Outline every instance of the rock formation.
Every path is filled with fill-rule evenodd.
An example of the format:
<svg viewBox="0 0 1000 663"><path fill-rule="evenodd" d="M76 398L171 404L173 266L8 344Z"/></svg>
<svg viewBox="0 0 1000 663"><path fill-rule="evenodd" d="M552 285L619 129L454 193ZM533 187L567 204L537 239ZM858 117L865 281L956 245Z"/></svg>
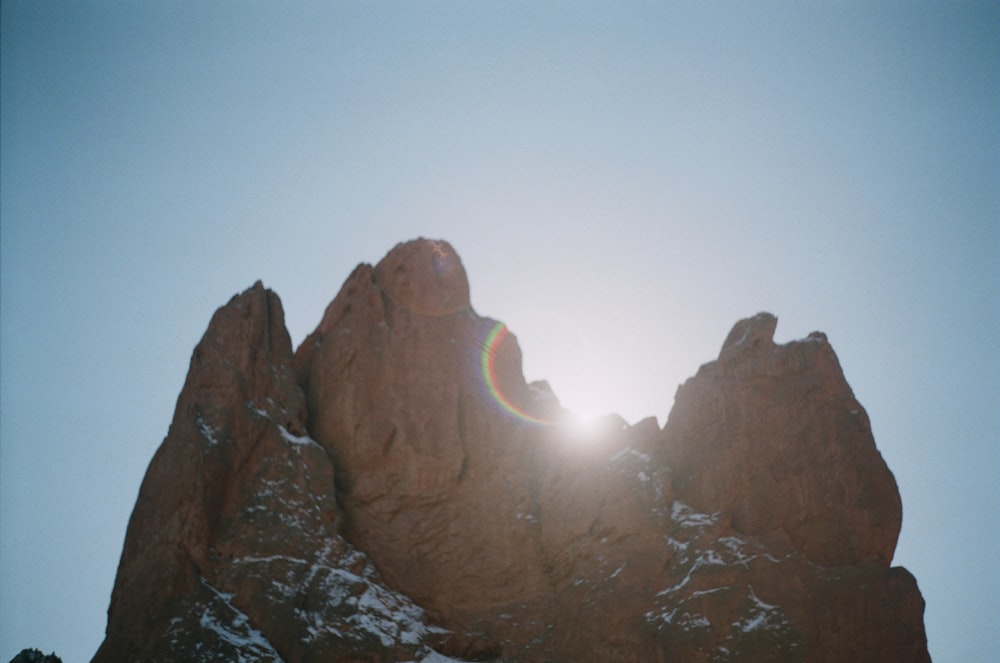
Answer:
<svg viewBox="0 0 1000 663"><path fill-rule="evenodd" d="M258 283L217 311L195 353L167 436L151 462L131 518L108 613L107 635L94 661L274 661L285 660L394 661L412 658L438 629L425 624L423 610L382 583L368 558L338 535L340 512L334 497L334 469L326 452L308 437L305 402L292 370L292 350L278 297Z"/></svg>
<svg viewBox="0 0 1000 663"><path fill-rule="evenodd" d="M868 418L844 378L837 359L824 334L815 331L804 340L780 346L773 343L776 317L763 313L737 324L724 344L718 360L705 365L679 391L670 417L665 447L678 492L697 509L730 514L735 529L746 534L778 533L789 539L804 558L826 567L863 563L888 565L892 558L901 525L901 504L895 481L875 447Z"/></svg>
<svg viewBox="0 0 1000 663"><path fill-rule="evenodd" d="M890 565L902 517L896 482L876 449L865 412L854 398L824 334L779 346L772 341L776 318L766 313L737 323L718 356L681 387L664 429L651 418L632 426L611 415L586 434L572 427L547 385L525 383L517 340L502 324L473 312L465 270L451 245L418 239L395 247L377 266L361 265L351 274L314 331L293 354L277 296L257 284L217 311L194 355L169 433L150 464L130 523L111 601L106 639L94 660L480 661L928 661L921 596L910 573Z"/></svg>

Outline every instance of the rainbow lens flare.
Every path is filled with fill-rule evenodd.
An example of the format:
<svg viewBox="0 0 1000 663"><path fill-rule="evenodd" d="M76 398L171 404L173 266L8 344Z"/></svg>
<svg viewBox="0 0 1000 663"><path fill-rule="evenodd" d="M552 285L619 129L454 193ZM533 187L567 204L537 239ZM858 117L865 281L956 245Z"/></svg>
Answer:
<svg viewBox="0 0 1000 663"><path fill-rule="evenodd" d="M511 401L502 391L497 381L495 361L496 351L509 333L505 323L498 322L492 328L486 337L481 355L480 362L482 377L490 395L501 407L506 412L523 421L538 425L548 425L554 422L535 416L526 412Z"/></svg>

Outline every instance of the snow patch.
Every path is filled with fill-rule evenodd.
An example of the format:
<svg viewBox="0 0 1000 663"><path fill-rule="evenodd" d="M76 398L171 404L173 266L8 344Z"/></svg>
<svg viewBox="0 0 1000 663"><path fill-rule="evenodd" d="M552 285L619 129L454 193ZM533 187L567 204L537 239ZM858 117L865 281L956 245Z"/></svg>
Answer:
<svg viewBox="0 0 1000 663"><path fill-rule="evenodd" d="M734 536L721 537L716 541L723 546L733 557L733 563L740 564L746 568L749 562L757 556L749 556L743 551L747 543L743 540Z"/></svg>
<svg viewBox="0 0 1000 663"><path fill-rule="evenodd" d="M219 442L216 435L219 431L219 429L208 424L201 412L196 413L196 423L203 438L212 446L216 446Z"/></svg>
<svg viewBox="0 0 1000 663"><path fill-rule="evenodd" d="M209 589L222 604L226 612L226 623L213 613L212 606L205 606L199 621L201 627L215 632L221 640L239 649L238 663L250 663L269 658L276 661L282 660L275 649L262 633L252 626L248 616L234 606L231 602L233 595L222 592L211 585L204 578L200 578L202 585Z"/></svg>
<svg viewBox="0 0 1000 663"><path fill-rule="evenodd" d="M732 624L746 634L757 630L777 630L786 625L787 621L780 607L765 602L757 597L751 585L749 589L749 597L754 605L747 616Z"/></svg>
<svg viewBox="0 0 1000 663"><path fill-rule="evenodd" d="M320 445L307 435L298 436L291 433L285 426L278 424L278 428L284 440L289 443L295 445L310 445L320 447ZM246 405L255 415L275 423L274 417L270 411L260 407L251 401L247 401ZM272 398L268 398L268 402L272 405L276 406Z"/></svg>
<svg viewBox="0 0 1000 663"><path fill-rule="evenodd" d="M715 593L723 590L730 589L731 586L726 585L705 590L696 591L691 593L691 598L694 598Z"/></svg>
<svg viewBox="0 0 1000 663"><path fill-rule="evenodd" d="M708 628L712 625L706 616L695 613L685 613L677 621L678 625L686 631L698 628Z"/></svg>
<svg viewBox="0 0 1000 663"><path fill-rule="evenodd" d="M698 512L688 505L676 499L671 506L671 519L682 527L701 527L713 525L718 521L720 515L718 512L711 514L707 514Z"/></svg>
<svg viewBox="0 0 1000 663"><path fill-rule="evenodd" d="M295 609L296 616L305 623L308 634L307 642L312 642L327 633L339 638L357 638L359 634L374 636L381 645L388 648L398 644L418 646L430 633L446 633L446 630L425 624L425 611L406 596L386 588L375 581L377 574L369 559L360 551L349 547L346 554L334 561L332 551L332 545L328 542L316 560L310 565L300 588L314 587L327 595L326 605L313 610ZM340 606L347 611L346 616L336 617L337 626L330 623L326 608ZM346 569L359 567L360 574Z"/></svg>
<svg viewBox="0 0 1000 663"><path fill-rule="evenodd" d="M313 446L320 448L323 448L308 435L298 436L291 433L282 425L278 425L279 430L283 438L287 442L294 445Z"/></svg>
<svg viewBox="0 0 1000 663"><path fill-rule="evenodd" d="M673 624L681 628L686 631L711 627L711 623L706 616L698 613L693 613L686 611L681 612L681 608L677 607L671 610L651 611L644 614L647 622L652 624L658 622L662 625L668 625Z"/></svg>
<svg viewBox="0 0 1000 663"><path fill-rule="evenodd" d="M657 593L657 596L663 596L674 593L688 584L692 578L693 574L700 568L705 566L724 565L727 563L713 550L707 550L700 553L683 579L674 585Z"/></svg>
<svg viewBox="0 0 1000 663"><path fill-rule="evenodd" d="M667 537L667 544L674 550L678 552L685 552L691 543L687 541L683 542L678 540L673 537Z"/></svg>

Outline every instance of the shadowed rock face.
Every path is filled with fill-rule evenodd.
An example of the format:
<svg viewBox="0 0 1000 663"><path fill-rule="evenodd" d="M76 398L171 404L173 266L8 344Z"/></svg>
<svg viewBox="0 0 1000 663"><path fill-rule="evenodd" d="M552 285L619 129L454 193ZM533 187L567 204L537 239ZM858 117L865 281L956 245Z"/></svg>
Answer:
<svg viewBox="0 0 1000 663"><path fill-rule="evenodd" d="M293 357L277 297L258 284L218 311L197 349L169 434L149 467L129 528L109 612L108 635L95 660L417 660L592 661L927 661L922 599L912 575L889 566L900 525L900 501L893 478L876 450L866 416L843 377L836 357L822 333L780 347L772 342L776 319L767 313L736 323L719 356L681 387L664 430L652 418L631 426L612 416L586 434L571 427L551 391L524 382L517 340L471 309L465 270L451 245L420 239L395 247L378 265L357 267Z"/></svg>
<svg viewBox="0 0 1000 663"><path fill-rule="evenodd" d="M412 657L435 631L424 623L423 610L382 584L368 558L338 535L339 509L335 501L333 467L325 451L307 436L305 401L292 372L292 351L278 297L258 283L217 311L194 354L169 432L150 464L131 518L110 605L107 635L94 661L342 660L347 661L392 661Z"/></svg>

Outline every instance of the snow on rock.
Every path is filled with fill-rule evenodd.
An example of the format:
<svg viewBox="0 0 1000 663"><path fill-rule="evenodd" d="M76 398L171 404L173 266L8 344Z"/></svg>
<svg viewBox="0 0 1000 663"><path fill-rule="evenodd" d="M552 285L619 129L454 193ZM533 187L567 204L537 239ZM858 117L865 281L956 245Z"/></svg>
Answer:
<svg viewBox="0 0 1000 663"><path fill-rule="evenodd" d="M200 626L215 633L220 640L232 646L236 651L236 660L242 663L249 663L268 660L281 661L280 657L272 645L261 632L252 626L247 615L233 606L231 602L233 595L224 593L213 587L202 578L201 583L212 592L217 600L203 609L199 621Z"/></svg>
<svg viewBox="0 0 1000 663"><path fill-rule="evenodd" d="M787 626L788 621L783 612L778 606L768 604L760 600L753 591L752 585L749 589L749 597L753 606L744 618L734 623L737 628L744 632L748 632L760 629L779 629Z"/></svg>
<svg viewBox="0 0 1000 663"><path fill-rule="evenodd" d="M772 343L776 318L764 313L736 324L718 357L680 388L664 428L651 418L632 426L616 414L594 420L587 427L526 425L525 417L559 418L558 401L544 385L524 382L520 347L512 333L494 349L489 376L482 374L483 341L496 324L471 310L464 270L454 250L444 242L419 240L397 246L378 266L359 265L294 356L278 298L258 283L218 310L195 352L168 434L149 466L130 522L108 615L107 638L93 661L396 661L452 663L465 659L531 663L538 660L899 661L926 663L921 599L912 575L888 567L899 524L898 492L875 449L867 417L843 379L835 354L822 334L780 346ZM485 379L516 408L501 408L483 386Z"/></svg>
<svg viewBox="0 0 1000 663"><path fill-rule="evenodd" d="M468 663L467 661L446 656L434 650L431 650L420 658L402 662L403 663Z"/></svg>
<svg viewBox="0 0 1000 663"><path fill-rule="evenodd" d="M211 446L215 446L219 444L219 441L217 435L219 431L218 428L211 426L205 419L203 414L200 411L196 413L196 424L201 435Z"/></svg>
<svg viewBox="0 0 1000 663"><path fill-rule="evenodd" d="M753 571L763 564L766 571L781 561L758 541L733 534L725 518L719 513L710 514L698 512L682 501L675 500L670 508L672 527L666 541L674 553L670 566L673 583L656 592L651 607L644 613L644 619L670 642L682 641L688 637L698 637L701 651L712 652L711 661L755 660L773 649L792 653L798 645L798 637L790 630L790 620L781 606L764 602L752 588ZM677 650L676 655L682 657L683 650Z"/></svg>
<svg viewBox="0 0 1000 663"><path fill-rule="evenodd" d="M718 513L710 514L700 513L681 501L675 500L672 505L670 515L672 520L680 526L685 528L710 526L716 523L719 517Z"/></svg>
<svg viewBox="0 0 1000 663"><path fill-rule="evenodd" d="M258 284L218 310L192 357L191 368L168 435L149 467L129 529L109 613L108 635L94 661L268 661L343 660L346 652L362 661L369 654L400 660L426 651L443 631L427 624L424 611L407 597L387 587L366 555L350 546L339 534L340 511L335 494L334 468L327 452L306 433L307 409L292 369L292 351L278 298ZM160 630L148 631L153 617Z"/></svg>
<svg viewBox="0 0 1000 663"><path fill-rule="evenodd" d="M317 562L310 568L307 582L317 586L330 597L330 602L319 610L302 611L303 617L316 625L317 631L325 629L337 636L341 632L367 634L376 638L384 646L389 647L398 644L419 645L427 635L446 631L425 624L425 611L407 597L378 583L375 568L363 553L349 546L347 552L337 562L336 566ZM328 606L339 606L346 615L340 621L340 626L329 622L329 616L324 616L322 609ZM347 569L361 567L360 573L353 573Z"/></svg>
<svg viewBox="0 0 1000 663"><path fill-rule="evenodd" d="M170 619L166 627L164 637L156 648L142 660L161 661L189 661L193 663L211 663L222 660L240 663L284 663L282 658L267 637L254 626L249 616L232 604L233 595L219 590L202 577L198 577L198 597L190 597L181 602L181 614Z"/></svg>
<svg viewBox="0 0 1000 663"><path fill-rule="evenodd" d="M312 438L307 435L297 436L291 433L283 426L278 425L278 428L284 440L293 445L309 445L319 447L319 446Z"/></svg>

